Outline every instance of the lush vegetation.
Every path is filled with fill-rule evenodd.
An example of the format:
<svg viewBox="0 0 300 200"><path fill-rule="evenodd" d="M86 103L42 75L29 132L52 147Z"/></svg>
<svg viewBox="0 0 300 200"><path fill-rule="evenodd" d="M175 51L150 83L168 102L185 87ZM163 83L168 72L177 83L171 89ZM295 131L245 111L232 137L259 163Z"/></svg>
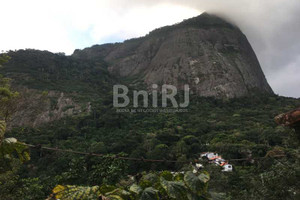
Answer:
<svg viewBox="0 0 300 200"><path fill-rule="evenodd" d="M133 200L138 199L142 200L159 199L180 199L184 200L197 199L208 199L207 187L210 176L205 172L199 174L195 174L189 171L184 174L179 173L179 174L174 175L166 170L158 174L154 173L143 174L138 180L133 179L127 182L125 187L121 186L117 187L103 184L104 185L91 187L73 186L68 185L66 186L58 185L53 189L53 193L48 199L96 199L127 200Z"/></svg>
<svg viewBox="0 0 300 200"><path fill-rule="evenodd" d="M12 137L8 138L5 137L6 129L6 120L10 117L12 113L15 109L16 100L18 97L18 92L12 92L10 88L10 80L0 75L0 162L0 181L1 187L0 192L0 196L2 198L1 189L10 184L10 175L13 171L17 169L14 164L18 163L19 164L30 160L29 150L25 144ZM0 67L8 61L9 57L5 55L0 57ZM6 199L9 196L5 196Z"/></svg>
<svg viewBox="0 0 300 200"><path fill-rule="evenodd" d="M21 50L16 52L12 51L7 53L12 59L1 69L1 73L12 79L14 84L18 86L25 86L29 88L36 89L43 91L49 91L53 90L67 93L76 100L88 102L92 99L100 98L101 96L109 91L114 80L108 73L106 63L100 59L96 59L92 61L74 59L74 58L65 56L61 54L53 54L47 51L27 50Z"/></svg>
<svg viewBox="0 0 300 200"><path fill-rule="evenodd" d="M247 161L232 161L234 168L234 173L224 173L217 167L206 165L205 169L211 174L210 193L219 195L223 194L231 198L247 199L251 196L256 199L264 199L265 195L269 195L269 199L296 199L295 194L299 194L299 160L298 156L299 148L299 142L293 130L278 126L274 123L273 118L276 114L289 110L299 104L298 100L272 96L255 96L251 98L237 99L226 101L203 98L197 98L193 99L188 113L140 113L132 114L116 113L109 105L95 106L91 116L68 118L35 129L27 127L14 129L9 134L29 143L57 147L64 149L72 149L84 152L92 152L106 154L118 154L122 152L122 156L153 159L164 159L186 161L197 159L202 151L215 151L219 153L226 159L234 159L252 157L264 157L253 162ZM32 149L31 153L32 159L27 165L22 166L18 174L19 178L33 179L38 177L38 182L43 188L44 196L48 195L51 190L56 184L67 185L87 185L116 184L125 179L129 174L133 175L147 171L158 171L165 170L178 171L186 169L190 170L190 165L165 163L152 163L117 160L107 157L82 156L60 152ZM280 158L273 156L282 153L287 156Z"/></svg>
<svg viewBox="0 0 300 200"><path fill-rule="evenodd" d="M61 198L65 195L97 195L94 199L99 198L110 198L113 194L115 198L140 199L143 195L155 200L158 196L162 199L201 199L205 198L218 199L299 199L300 191L299 179L300 174L299 159L299 141L293 130L276 125L273 118L278 114L290 110L300 105L300 100L296 99L255 93L251 96L235 99L216 99L191 96L191 102L186 113L118 113L112 105L112 97L110 84L116 81L108 75L105 64L100 64L101 72L94 73L95 62L88 67L85 78L81 78L81 68L72 68L72 64L60 65L61 68L54 67L54 71L49 71L49 62L42 59L44 70L37 66L30 68L36 61L26 65L22 70L14 64L8 64L13 68L3 70L4 73L25 86L41 90L62 90L71 94L80 100L84 97L92 99L92 112L88 115L79 115L62 119L37 128L27 127L17 127L6 133L6 137L14 137L26 143L63 149L71 149L83 152L92 152L106 155L102 157L97 157L90 155L81 155L57 151L50 151L40 148L31 148L31 160L23 165L15 158L11 164L10 170L0 174L0 199L32 199ZM204 151L216 151L226 159L250 158L246 160L229 161L234 167L233 173L223 173L220 168L204 162L204 169L196 176L188 172L192 167L189 162L199 158L199 154ZM181 162L176 163L162 162L142 162L116 159L111 155L136 158L176 160ZM55 59L62 59L72 62L85 63L81 61L54 55ZM166 170L175 172L186 171L185 175L171 176ZM70 76L65 76L60 73L70 66L72 72ZM207 171L210 176L210 182L200 178L208 176ZM73 82L80 84L80 88L74 88ZM129 175L135 177L134 181L130 181ZM175 186L179 188L175 190L167 188ZM15 76L16 72L23 76ZM191 185L190 180L196 181ZM285 155L280 158L276 155ZM45 76L49 79L39 78ZM187 195L197 194L192 197ZM179 197L175 195L184 195Z"/></svg>

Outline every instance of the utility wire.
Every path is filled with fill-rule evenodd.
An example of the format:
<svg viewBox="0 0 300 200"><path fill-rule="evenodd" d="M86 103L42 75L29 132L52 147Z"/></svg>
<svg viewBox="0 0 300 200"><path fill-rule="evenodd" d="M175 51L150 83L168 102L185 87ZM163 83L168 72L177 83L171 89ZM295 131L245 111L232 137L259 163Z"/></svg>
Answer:
<svg viewBox="0 0 300 200"><path fill-rule="evenodd" d="M42 149L46 150L63 152L76 154L83 155L93 156L100 157L108 157L113 159L128 160L134 161L151 162L159 162L178 163L190 163L190 161L183 161L167 160L151 159L137 158L127 157L115 155L102 154L92 153L83 152L71 150L66 149L62 149L50 147L46 147L39 145L25 144L26 146L37 149Z"/></svg>
<svg viewBox="0 0 300 200"><path fill-rule="evenodd" d="M55 151L69 153L83 155L101 157L106 157L114 159L127 160L135 161L148 162L155 162L174 163L190 163L193 161L181 161L161 159L151 159L139 158L127 157L115 155L101 154L84 152L71 150L65 149L61 149L54 147L45 147L39 144L40 145L24 144L27 146L31 148L38 149L42 149L51 151ZM254 160L265 159L269 157L258 157L252 158L251 157L247 158L231 159L225 161L250 161ZM284 157L287 155L274 155L273 158L277 157L276 158ZM196 162L199 160L195 160L192 162Z"/></svg>

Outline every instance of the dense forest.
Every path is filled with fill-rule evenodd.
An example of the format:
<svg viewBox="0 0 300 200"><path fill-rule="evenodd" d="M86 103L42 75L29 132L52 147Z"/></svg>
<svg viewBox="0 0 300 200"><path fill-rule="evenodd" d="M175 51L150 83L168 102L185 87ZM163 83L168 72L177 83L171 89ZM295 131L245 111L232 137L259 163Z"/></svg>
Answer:
<svg viewBox="0 0 300 200"><path fill-rule="evenodd" d="M300 106L300 100L274 95L255 92L246 97L227 99L218 99L191 95L187 112L155 113L118 113L112 104L112 84L121 81L116 77L111 77L107 71L105 62L100 59L87 62L56 54L47 53L31 50L8 53L12 58L1 71L1 107L13 112L13 104L18 95L16 84L37 90L41 93L53 90L64 92L78 102L91 102L91 111L69 116L35 127L25 126L12 128L7 131L2 125L0 156L0 199L23 199L27 200L40 199L239 199L300 199L299 139L294 130L277 125L274 120L274 116ZM233 172L222 172L221 168L210 164L203 160L199 161L200 152L219 152L220 154L233 165ZM4 138L17 138L19 146L8 152L4 149ZM205 166L195 174L191 172L195 162L200 162ZM85 154L47 149L42 147L80 152ZM164 162L145 162L148 160L164 160ZM139 160L117 159L121 158L139 158ZM49 59L33 60L48 56ZM24 144L33 144L30 148ZM129 80L123 80L124 85Z"/></svg>

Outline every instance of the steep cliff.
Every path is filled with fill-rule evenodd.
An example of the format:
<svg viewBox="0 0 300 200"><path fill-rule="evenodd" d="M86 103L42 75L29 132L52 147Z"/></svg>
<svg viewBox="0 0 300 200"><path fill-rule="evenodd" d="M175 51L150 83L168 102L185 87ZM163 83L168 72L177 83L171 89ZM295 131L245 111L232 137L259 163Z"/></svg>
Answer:
<svg viewBox="0 0 300 200"><path fill-rule="evenodd" d="M273 93L265 78L262 70L255 54L245 35L235 26L216 16L205 13L197 17L186 20L181 23L156 29L144 37L128 40L122 43L98 45L82 50L76 50L72 56L76 58L92 60L95 59L104 59L108 64L110 73L121 77L130 79L134 83L145 83L149 86L154 83L159 85L166 84L172 84L182 89L185 84L189 84L192 91L202 96L226 97L230 98L244 96L253 90L269 93Z"/></svg>

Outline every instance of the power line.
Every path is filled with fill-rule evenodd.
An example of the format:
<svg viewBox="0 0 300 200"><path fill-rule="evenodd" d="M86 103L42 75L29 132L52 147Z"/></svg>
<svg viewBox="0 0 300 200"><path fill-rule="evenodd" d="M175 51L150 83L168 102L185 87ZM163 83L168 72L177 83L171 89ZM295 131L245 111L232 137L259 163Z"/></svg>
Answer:
<svg viewBox="0 0 300 200"><path fill-rule="evenodd" d="M56 151L70 153L82 155L94 156L99 157L106 157L114 159L127 160L135 161L150 162L158 162L177 163L189 163L192 161L180 161L170 160L162 159L164 160L158 159L149 159L139 158L127 157L115 155L102 154L92 153L83 152L71 150L66 149L62 149L50 147L44 147L40 145L25 144L26 146L37 149L43 149L52 151Z"/></svg>
<svg viewBox="0 0 300 200"><path fill-rule="evenodd" d="M151 159L139 158L127 157L115 155L102 154L92 153L77 151L66 149L60 149L56 147L45 147L39 144L40 145L24 144L27 146L31 148L48 150L51 151L55 151L69 153L83 155L89 156L104 157L115 159L126 160L134 161L149 162L154 162L173 163L187 163L196 162L199 160L189 161L183 161L160 159ZM227 160L228 162L231 161L250 161L254 160L265 159L269 157L257 157L253 158L249 157L248 158L244 158L232 159ZM277 158L284 157L287 155L274 155L273 158Z"/></svg>
<svg viewBox="0 0 300 200"><path fill-rule="evenodd" d="M254 157L256 158L248 157L250 158L246 158L234 159L230 159L227 161L247 161L256 160L270 158L268 157ZM272 156L272 158L275 158L286 157L286 155L276 155Z"/></svg>

